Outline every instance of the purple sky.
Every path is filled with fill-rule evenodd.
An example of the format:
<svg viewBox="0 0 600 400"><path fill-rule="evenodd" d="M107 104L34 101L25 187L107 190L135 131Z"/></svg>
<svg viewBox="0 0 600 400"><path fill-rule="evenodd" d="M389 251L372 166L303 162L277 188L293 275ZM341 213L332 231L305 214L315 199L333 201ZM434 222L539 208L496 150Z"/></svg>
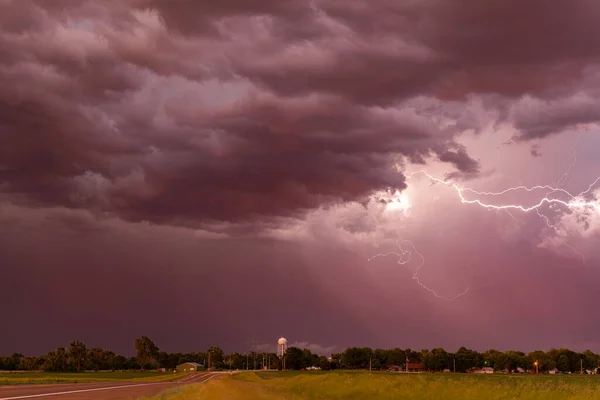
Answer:
<svg viewBox="0 0 600 400"><path fill-rule="evenodd" d="M563 347L600 352L597 285L600 280L600 183L589 187L600 174L600 2L593 0L340 1L328 0L199 1L193 0L0 0L0 314L7 326L0 330L0 353L40 354L76 339L131 355L135 337L147 335L166 351L198 351L214 344L228 350L273 349L279 335L323 354L353 345L378 347L516 349ZM485 209L484 204L535 206L544 196L569 203L544 205L530 211ZM548 185L560 189L513 190L497 196L464 191L497 192L516 186ZM404 256L369 257L404 250ZM460 194L480 204L461 204ZM431 180L421 170L448 183Z"/></svg>

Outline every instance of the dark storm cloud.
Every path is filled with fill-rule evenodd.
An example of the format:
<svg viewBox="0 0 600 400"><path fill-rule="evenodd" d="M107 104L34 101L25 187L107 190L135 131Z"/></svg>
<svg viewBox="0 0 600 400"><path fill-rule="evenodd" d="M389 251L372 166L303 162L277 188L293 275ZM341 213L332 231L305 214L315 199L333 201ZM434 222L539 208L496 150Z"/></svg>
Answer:
<svg viewBox="0 0 600 400"><path fill-rule="evenodd" d="M413 178L400 199L363 200L375 192L407 187L400 165L440 161L447 178L469 179L499 172L472 185L479 190L501 190L510 185L554 181L564 150L546 137L599 121L600 3L594 0L555 1L335 0L198 1L192 0L0 0L0 282L0 312L14 329L0 331L0 353L42 353L75 339L131 354L133 338L149 334L163 350L195 351L216 344L228 350L248 351L252 338L264 344L280 335L324 349L358 346L413 347L452 346L533 348L595 341L594 305L597 253L587 257L585 267L574 252L579 242L548 243L543 219L488 211L460 203L452 189ZM442 301L415 281L416 262L400 265L389 257L367 264L373 245L405 235L427 259L418 273L423 283L449 298L469 287L469 292L455 301ZM580 146L570 179L588 180L598 159L595 145ZM488 160L487 141L496 141L497 127L514 133L513 145ZM515 155L532 139L532 151L554 159L544 170ZM55 327L39 337L39 325Z"/></svg>
<svg viewBox="0 0 600 400"><path fill-rule="evenodd" d="M196 219L241 220L263 215L286 215L340 201L360 200L377 190L404 189L404 177L393 168L405 159L420 162L431 156L455 166L461 176L477 176L480 164L453 140L463 130L480 130L481 124L469 116L453 115L456 124L444 128L410 102L417 97L466 103L476 95L492 95L506 100L527 94L543 101L561 102L576 91L584 73L597 64L600 30L593 17L600 6L590 1L574 1L561 7L541 1L509 2L399 2L268 1L252 5L234 1L213 2L140 0L98 2L70 0L51 2L29 0L2 2L0 42L0 80L3 90L0 96L0 177L3 187L34 202L114 212L127 219L169 222ZM533 117L525 112L508 114L509 101L488 101L485 107L514 122L523 139L538 137L582 123L598 120L593 95L585 107L560 107L550 116ZM202 85L214 79L242 88L224 104L215 105L198 97L205 91L213 98L220 90L211 91ZM153 86L161 78L166 84Z"/></svg>
<svg viewBox="0 0 600 400"><path fill-rule="evenodd" d="M554 96L580 78L586 66L599 61L600 31L595 17L600 9L598 3L586 0L550 4L540 0L518 2L494 1L489 2L469 1L457 2L431 1L397 3L377 0L369 3L328 1L296 2L305 5L300 12L287 1L285 9L274 9L273 13L260 9L250 10L226 1L221 10L216 4L211 13L222 18L229 15L270 15L269 25L285 19L287 29L294 31L296 24L290 19L291 11L303 16L311 8L313 25L321 27L320 34L307 44L304 37L282 36L288 40L278 42L274 36L267 47L256 46L268 62L250 57L232 58L231 64L235 71L256 81L281 94L288 95L319 91L342 94L365 104L384 104L397 99L425 93L444 98L461 98L470 93L500 93L514 98L529 92L545 96ZM162 12L171 23L191 24L197 18L192 7ZM294 63L273 59L283 52L289 51L292 44L298 52L305 51L305 59ZM323 62L316 62L313 58L318 51ZM305 19L300 18L296 25L307 25ZM207 7L197 6L199 15Z"/></svg>
<svg viewBox="0 0 600 400"><path fill-rule="evenodd" d="M239 17L272 16L282 20L279 22L288 31L299 33L299 25L313 25L311 9L308 2L300 1L293 1L283 2L276 0L268 0L252 3L236 0L228 0L217 2L200 2L192 0L183 0L175 2L166 2L162 0L133 0L132 5L139 9L152 9L158 11L169 30L188 36L205 35L218 35L220 30L218 25L223 19Z"/></svg>
<svg viewBox="0 0 600 400"><path fill-rule="evenodd" d="M518 133L517 138L523 140L542 138L587 124L600 122L600 98L596 85L590 85L588 91L593 93L582 92L564 99L548 101L528 99L520 102L513 113L514 126Z"/></svg>
<svg viewBox="0 0 600 400"><path fill-rule="evenodd" d="M440 153L438 157L440 161L450 163L458 168L461 172L470 173L475 173L479 171L479 163L468 156L465 149L460 149L457 151L453 151L447 150L441 153Z"/></svg>
<svg viewBox="0 0 600 400"><path fill-rule="evenodd" d="M133 105L133 95L151 83L153 72L161 76L182 75L201 82L216 75L221 61L215 43L235 49L237 39L215 37L184 29L187 37L181 37L171 28L178 8L155 7L167 28L167 32L153 12L128 10L113 2L96 5L89 2L65 1L46 6L44 2L6 3L2 6L24 20L9 26L0 36L1 45L11 57L4 59L0 77L5 89L0 96L2 141L0 177L10 192L24 194L35 204L54 204L113 212L130 219L169 222L191 218L238 220L257 215L283 215L333 202L360 199L377 190L404 189L404 177L393 168L403 155L417 161L431 153L442 155L454 147L453 132L446 132L411 113L399 113L394 109L369 108L346 99L345 93L283 99L266 94L241 94L236 107L213 110L176 94L159 104ZM223 9L208 7L202 15L209 19L249 15L248 9L232 5ZM473 166L467 156L451 162L459 169L472 172ZM273 15L277 17L291 10L274 8ZM166 121L160 126L155 117L162 113ZM201 51L190 46L204 43ZM127 27L122 21L138 21ZM23 7L28 13L18 14Z"/></svg>

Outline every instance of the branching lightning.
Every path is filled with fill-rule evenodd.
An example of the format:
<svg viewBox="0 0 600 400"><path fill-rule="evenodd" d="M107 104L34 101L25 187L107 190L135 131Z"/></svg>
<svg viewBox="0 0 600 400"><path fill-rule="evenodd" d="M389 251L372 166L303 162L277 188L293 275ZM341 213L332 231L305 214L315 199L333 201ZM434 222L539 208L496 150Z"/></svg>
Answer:
<svg viewBox="0 0 600 400"><path fill-rule="evenodd" d="M476 205L485 209L506 212L511 218L518 220L510 211L527 213L535 211L538 216L544 220L547 227L558 233L558 228L552 224L549 217L541 212L541 208L546 205L550 207L564 207L570 209L591 209L600 214L600 202L596 199L586 200L590 193L600 182L600 176L595 179L585 190L575 195L562 187L568 179L572 169L577 164L577 156L576 147L580 137L578 137L572 149L573 153L573 160L564 173L554 186L546 185L526 186L522 185L513 187L497 192L478 191L470 188L461 186L449 180L435 177L423 170L415 171L407 176L407 181L419 174L424 175L434 183L439 183L453 189L462 204ZM376 257L383 257L391 255L399 257L398 264L405 265L411 261L413 253L417 254L421 260L412 277L420 286L438 298L446 300L453 300L466 294L469 290L468 286L464 291L452 297L445 297L440 295L434 290L428 287L420 280L418 275L425 262L425 258L416 248L413 243L407 240L402 240L396 243L400 250L396 252L381 253L369 258L369 262ZM542 190L546 191L543 198L531 205L525 205L516 203L496 204L482 200L481 196L496 197L513 192L525 192L532 193ZM583 263L585 263L585 256L563 239L560 243L581 257ZM403 248L402 243L408 243L413 250Z"/></svg>
<svg viewBox="0 0 600 400"><path fill-rule="evenodd" d="M565 183L570 175L572 168L576 165L577 161L577 146L581 138L581 133L579 133L572 147L573 159L572 163L570 164L565 172L557 182L556 185L559 188ZM549 194L548 192L547 195Z"/></svg>
<svg viewBox="0 0 600 400"><path fill-rule="evenodd" d="M483 208L495 210L515 210L525 212L529 212L538 209L545 204L559 204L571 208L583 208L590 207L600 211L600 209L596 201L576 200L590 192L595 185L600 181L600 176L584 191L575 196L564 189L554 187L547 185L541 185L530 187L522 186L512 187L500 192L482 192L459 186L455 183L438 178L432 176L423 170L418 170L408 175L408 179L417 174L423 174L434 182L443 184L451 187L455 190L463 204L476 204ZM518 204L506 204L498 205L486 203L478 199L468 200L463 193L468 192L482 196L499 196L513 191L522 190L529 192L542 189L546 189L552 191L549 193L562 193L569 196L570 200L563 200L546 196L537 203L528 207Z"/></svg>
<svg viewBox="0 0 600 400"><path fill-rule="evenodd" d="M418 275L425 262L424 256L419 252L411 241L407 240L400 240L396 242L399 248L399 252L389 252L377 254L369 258L368 262L378 257L385 257L391 255L399 257L397 263L401 265L406 265L411 261L413 252L417 254L421 260L418 266L412 276L412 279L416 281L419 286L431 293L437 298L450 301L458 298L464 295L469 291L468 285L464 291L452 297L447 297L440 295L434 290L425 285L420 279ZM401 243L407 243L412 247L412 251L404 249Z"/></svg>

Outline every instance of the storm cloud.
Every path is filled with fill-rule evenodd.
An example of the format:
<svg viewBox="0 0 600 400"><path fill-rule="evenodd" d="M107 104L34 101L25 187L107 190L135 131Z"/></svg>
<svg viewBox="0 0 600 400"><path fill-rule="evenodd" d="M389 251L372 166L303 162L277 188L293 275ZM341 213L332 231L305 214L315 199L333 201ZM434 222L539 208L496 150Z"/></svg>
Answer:
<svg viewBox="0 0 600 400"><path fill-rule="evenodd" d="M521 2L516 9L505 2L449 4L435 1L395 4L377 1L368 4L316 1L266 2L257 7L232 0L209 5L196 2L129 1L96 3L84 1L3 1L0 40L1 60L2 180L10 192L23 193L33 202L114 212L127 219L172 222L183 218L235 221L262 215L293 215L319 206L364 198L379 190L404 189L404 178L393 166L406 160L422 160L434 155L466 174L478 173L478 164L454 140L463 130L477 127L466 123L443 127L422 111L437 100L469 101L468 96L493 94L515 99L524 95L533 96L537 109L510 114L523 138L538 137L598 119L592 94L577 100L574 90L597 65L597 28L594 2L578 1L562 8L535 1ZM415 97L426 99L415 108Z"/></svg>
<svg viewBox="0 0 600 400"><path fill-rule="evenodd" d="M586 189L598 170L598 123L600 119L600 3L593 0L454 1L320 0L259 1L131 0L0 0L0 267L17 305L35 314L35 302L46 297L57 311L68 301L41 284L34 288L39 297L28 299L25 288L30 276L77 287L93 279L90 291L100 298L113 281L122 301L141 297L145 289L135 278L143 273L154 292L182 308L168 319L173 326L193 315L196 302L188 304L181 292L196 290L192 282L202 282L204 302L226 291L225 314L204 311L212 324L202 344L218 342L222 326L230 333L254 319L233 319L244 303L244 278L284 304L253 297L254 318L268 321L262 330L245 329L244 334L264 343L279 325L299 334L289 340L329 351L340 345L395 345L392 337L367 327L387 321L400 331L407 318L417 334L402 336L413 345L438 346L435 330L450 332L444 345L459 345L460 336L484 347L479 332L500 347L512 343L470 321L489 318L481 303L489 300L499 319L525 330L541 307L524 305L538 301L519 291L531 284L540 293L560 289L560 282L544 275L543 265L570 285L566 297L583 301L596 270L569 275L559 267L581 265L579 251L587 251L586 265L597 266L597 217L592 210L544 209L548 224L535 215L464 208L450 188L411 175L422 167L481 191L501 190L514 185L558 183L576 194ZM415 260L404 271L377 264L382 276L364 266L375 245L410 237L426 256L422 282L447 287L443 297L452 296L474 283L468 295L453 303L439 302L414 281ZM514 314L476 284L490 281L503 282L488 289L500 298L512 292L511 308L526 308ZM107 305L112 323L126 325L126 310L115 300ZM141 313L138 325L124 329L131 335L154 329L149 315ZM172 348L178 347L165 325L153 332ZM324 328L316 334L309 324L327 325L328 318L349 332ZM414 308L381 310L380 303L415 304ZM465 248L482 268L465 267ZM86 303L100 319L103 305L90 300ZM570 317L573 326L586 327L583 314ZM239 349L243 343L227 333L224 341ZM157 301L153 305L161 316L170 312ZM568 331L555 332L558 341L568 340ZM575 336L579 343L594 341L583 333ZM288 316L304 312L308 324ZM47 343L55 343L66 333L57 331ZM72 310L69 319L83 315L83 307ZM522 280L508 278L529 267ZM554 313L538 318L549 326ZM244 277L231 288L229 276ZM286 315L284 322L269 320L274 315ZM533 347L536 338L526 337L524 344ZM16 312L9 317L26 324ZM463 319L460 327L448 321Z"/></svg>

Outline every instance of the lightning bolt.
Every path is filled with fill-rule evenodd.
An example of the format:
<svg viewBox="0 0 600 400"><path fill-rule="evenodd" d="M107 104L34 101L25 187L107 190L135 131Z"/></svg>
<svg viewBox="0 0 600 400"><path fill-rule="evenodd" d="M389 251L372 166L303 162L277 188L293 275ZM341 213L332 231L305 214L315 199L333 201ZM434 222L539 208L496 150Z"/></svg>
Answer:
<svg viewBox="0 0 600 400"><path fill-rule="evenodd" d="M540 212L540 208L545 205L552 207L553 205L562 206L570 209L575 208L592 209L600 214L600 202L596 199L588 201L584 199L600 181L600 176L595 179L585 190L575 195L561 187L567 180L572 169L577 164L577 155L576 148L581 135L579 135L572 148L573 154L573 160L564 173L554 186L546 185L526 186L522 185L508 188L499 192L491 192L479 191L466 187L461 186L449 180L435 177L424 170L415 171L407 176L408 181L416 175L421 174L432 180L432 184L439 183L451 188L455 191L462 204L476 205L489 210L501 211L507 213L511 218L516 219L510 210L526 213L535 211L538 216L544 220L546 225L557 233L559 229L551 223L549 217ZM441 296L434 290L426 286L419 278L419 273L425 262L425 258L416 248L413 243L407 240L397 241L400 251L383 253L378 254L368 259L370 261L377 257L385 257L393 254L398 257L398 264L405 265L411 261L413 252L419 256L421 262L415 271L412 277L419 285L439 299L448 300L454 300L466 294L469 289L468 285L464 291L452 297ZM517 204L494 204L485 202L478 198L467 198L466 193L480 197L484 196L495 197L514 192L524 191L530 193L546 189L545 195L535 204L528 206ZM585 264L585 256L572 246L564 239L561 244L570 249L581 257L583 263ZM400 242L407 243L412 247L412 251L403 248ZM565 200L554 197L554 195L560 195L567 196Z"/></svg>
<svg viewBox="0 0 600 400"><path fill-rule="evenodd" d="M408 175L409 180L415 175L421 173L433 181L453 188L459 196L461 203L466 204L475 204L487 209L496 210L516 210L524 212L529 212L538 209L545 204L559 204L571 208L583 208L590 207L600 211L597 201L593 201L575 200L589 193L594 186L600 181L600 176L584 191L575 196L564 189L554 187L547 185L541 185L530 187L522 186L512 187L500 192L481 192L469 188L461 187L454 183L443 179L434 177L423 170L419 170ZM505 204L499 205L486 203L478 199L468 200L463 193L470 192L477 195L494 196L502 195L512 191L523 190L529 192L541 189L549 189L551 193L558 192L566 194L571 199L566 201L555 198L546 197L542 198L539 202L531 206L527 207L517 204Z"/></svg>
<svg viewBox="0 0 600 400"><path fill-rule="evenodd" d="M368 259L369 262L374 259L380 257L385 257L392 255L399 257L397 263L401 265L405 265L412 261L412 256L413 252L418 255L421 261L411 278L417 282L417 284L427 291L431 293L437 298L448 301L454 300L466 294L469 290L468 284L465 290L452 297L446 297L439 294L433 289L424 284L419 277L419 273L425 262L425 258L422 253L420 253L411 241L403 239L396 242L400 252L389 252L377 254ZM411 246L412 250L408 250L403 248L401 243L407 243Z"/></svg>
<svg viewBox="0 0 600 400"><path fill-rule="evenodd" d="M573 167L576 165L577 161L577 146L581 138L581 133L579 133L572 147L573 159L572 163L570 164L565 172L557 182L556 184L559 188L565 183L568 178Z"/></svg>
<svg viewBox="0 0 600 400"><path fill-rule="evenodd" d="M587 189L575 195L562 188L548 185L538 185L529 187L525 186L518 186L509 188L499 192L491 192L477 191L470 188L462 187L454 183L438 178L434 177L423 170L412 172L408 177L409 179L418 174L423 174L435 183L440 183L455 190L462 204L475 204L489 210L503 210L501 211L515 210L523 212L528 212L535 211L537 215L543 219L548 227L557 232L557 227L551 224L549 217L540 212L540 208L545 204L556 204L570 208L588 208L600 213L600 203L596 200L587 201L585 200L579 200L589 193L600 181L600 176L595 179L588 187ZM522 191L531 192L542 189L549 190L543 198L537 203L528 207L518 204L492 204L484 202L479 199L468 199L464 196L466 192L481 196L498 196L515 191ZM585 256L571 245L564 240L561 244L568 248L581 257L583 263L585 264ZM562 200L548 196L555 193L561 193L567 196L569 200ZM576 163L574 161L570 168Z"/></svg>

